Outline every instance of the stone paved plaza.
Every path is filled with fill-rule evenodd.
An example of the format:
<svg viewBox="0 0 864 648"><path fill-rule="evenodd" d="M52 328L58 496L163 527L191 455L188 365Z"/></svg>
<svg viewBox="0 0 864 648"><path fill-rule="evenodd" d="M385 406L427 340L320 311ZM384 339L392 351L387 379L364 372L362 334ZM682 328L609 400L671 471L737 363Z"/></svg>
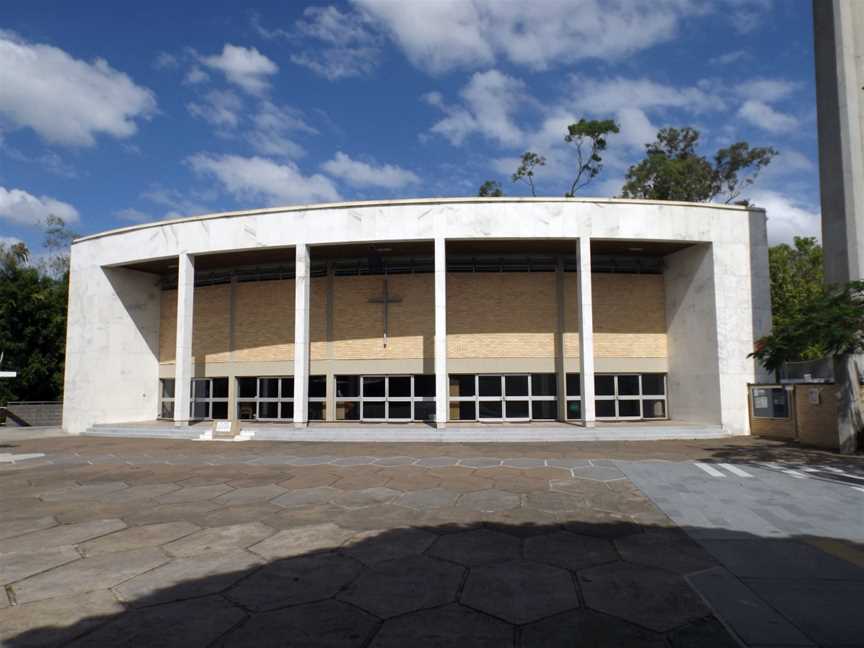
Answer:
<svg viewBox="0 0 864 648"><path fill-rule="evenodd" d="M801 452L750 440L623 444L475 445L234 443L77 438L50 438L5 443L0 471L0 616L0 646L184 646L736 646L741 637L733 638L715 612L723 603L693 584L724 570L725 560L692 539L628 478L634 467L744 458L834 464L833 455ZM843 570L844 560L834 565L852 595L862 584ZM815 645L800 633L787 637L792 645ZM644 470L633 478L653 490Z"/></svg>

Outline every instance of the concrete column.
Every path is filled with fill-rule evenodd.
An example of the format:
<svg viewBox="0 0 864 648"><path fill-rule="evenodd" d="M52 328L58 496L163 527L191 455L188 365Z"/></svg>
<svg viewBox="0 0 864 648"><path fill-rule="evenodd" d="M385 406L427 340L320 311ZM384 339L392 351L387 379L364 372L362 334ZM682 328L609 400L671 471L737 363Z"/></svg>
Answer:
<svg viewBox="0 0 864 648"><path fill-rule="evenodd" d="M444 238L436 238L434 244L435 290L434 306L435 315L434 361L436 381L436 426L441 428L445 427L449 417L449 378L447 368L447 320L446 297L446 244Z"/></svg>
<svg viewBox="0 0 864 648"><path fill-rule="evenodd" d="M228 342L229 358L231 370L228 376L228 420L233 421L237 421L237 378L234 367L236 344L236 290L238 282L237 275L232 275L229 290L229 338Z"/></svg>
<svg viewBox="0 0 864 648"><path fill-rule="evenodd" d="M565 280L563 258L559 257L556 264L555 278L556 298L556 327L554 348L557 397L558 421L566 421L567 415L566 382L566 369L564 340L565 332Z"/></svg>
<svg viewBox="0 0 864 648"><path fill-rule="evenodd" d="M175 396L174 419L175 425L188 425L190 417L191 380L193 376L193 361L192 352L193 330L195 265L193 256L187 253L182 253L178 257L177 308L175 367Z"/></svg>
<svg viewBox="0 0 864 648"><path fill-rule="evenodd" d="M295 337L294 344L295 348L294 365L294 423L296 427L305 427L308 423L308 387L310 368L310 297L311 289L309 246L299 243L296 247L295 276Z"/></svg>
<svg viewBox="0 0 864 648"><path fill-rule="evenodd" d="M581 401L583 423L587 427L595 426L594 377L593 311L592 280L590 238L586 237L581 237L578 242L578 308L580 352L580 367Z"/></svg>

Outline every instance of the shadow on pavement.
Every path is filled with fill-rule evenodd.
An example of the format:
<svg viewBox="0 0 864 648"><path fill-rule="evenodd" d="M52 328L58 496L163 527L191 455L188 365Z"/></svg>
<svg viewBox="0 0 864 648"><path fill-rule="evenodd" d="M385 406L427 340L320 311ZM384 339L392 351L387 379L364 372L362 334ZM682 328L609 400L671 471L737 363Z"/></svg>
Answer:
<svg viewBox="0 0 864 648"><path fill-rule="evenodd" d="M566 522L544 525L483 523L424 526L360 533L328 523L283 530L246 549L173 558L154 546L88 557L9 586L18 606L0 610L2 645L11 648L60 645L89 646L327 646L419 647L432 646L663 646L675 648L731 648L740 644L726 631L729 626L746 645L859 645L864 632L860 603L864 598L864 570L824 549L827 538L768 539L711 530L711 538L698 544L677 528L622 523ZM120 567L100 582L97 567L109 561ZM845 542L848 552L862 552L862 546ZM44 598L51 587L57 588L53 598Z"/></svg>

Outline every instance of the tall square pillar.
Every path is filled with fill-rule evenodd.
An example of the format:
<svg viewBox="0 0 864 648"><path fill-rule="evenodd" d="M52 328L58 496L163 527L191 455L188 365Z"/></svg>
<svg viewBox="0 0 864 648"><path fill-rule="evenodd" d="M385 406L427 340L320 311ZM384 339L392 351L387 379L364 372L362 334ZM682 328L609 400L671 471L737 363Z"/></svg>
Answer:
<svg viewBox="0 0 864 648"><path fill-rule="evenodd" d="M445 427L449 417L449 378L447 368L447 319L446 296L446 244L444 238L436 238L434 244L434 272L435 294L434 299L435 319L434 360L436 384L436 409L435 418L436 426L441 428Z"/></svg>
<svg viewBox="0 0 864 648"><path fill-rule="evenodd" d="M310 369L310 295L311 289L309 246L304 244L297 244L296 249L295 272L295 303L294 376L294 426L303 427L308 424L308 389Z"/></svg>
<svg viewBox="0 0 864 648"><path fill-rule="evenodd" d="M581 237L578 242L578 310L579 332L581 403L583 424L587 427L593 427L595 423L594 355L593 332L592 269L591 260L590 237Z"/></svg>
<svg viewBox="0 0 864 648"><path fill-rule="evenodd" d="M176 342L175 357L175 382L174 419L175 425L188 425L190 417L191 383L193 372L192 341L193 337L194 295L195 266L194 257L187 253L183 253L178 256L177 308Z"/></svg>

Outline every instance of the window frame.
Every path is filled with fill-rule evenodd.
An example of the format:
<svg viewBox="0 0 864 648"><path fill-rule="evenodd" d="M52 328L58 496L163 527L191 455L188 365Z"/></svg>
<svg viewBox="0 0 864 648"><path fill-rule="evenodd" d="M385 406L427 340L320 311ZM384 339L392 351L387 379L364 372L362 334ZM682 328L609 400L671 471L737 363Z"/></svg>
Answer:
<svg viewBox="0 0 864 648"><path fill-rule="evenodd" d="M279 423L293 420L294 392L294 375L265 375L263 376L235 376L235 383L237 387L236 410L238 420ZM292 403L292 417L260 417L260 403L277 403L277 413L281 414L283 403ZM256 379L256 397L247 396L241 397L239 393L239 383L240 379ZM276 380L278 385L277 396L261 396L261 380ZM240 418L240 406L249 403L255 403L255 410L253 418ZM307 396L307 403L318 402L324 403L324 415L321 420L326 419L326 390L324 397L315 397ZM283 393L283 380L291 379L291 389L288 390L289 394ZM310 382L314 379L320 379L322 375L317 374L308 376Z"/></svg>

